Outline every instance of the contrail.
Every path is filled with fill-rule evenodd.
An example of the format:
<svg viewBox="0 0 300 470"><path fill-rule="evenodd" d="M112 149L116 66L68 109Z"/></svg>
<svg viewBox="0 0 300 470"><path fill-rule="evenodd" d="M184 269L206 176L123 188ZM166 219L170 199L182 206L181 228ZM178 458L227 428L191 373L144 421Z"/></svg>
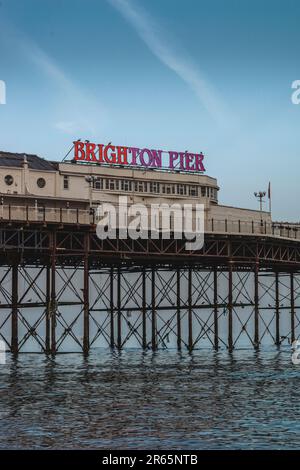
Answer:
<svg viewBox="0 0 300 470"><path fill-rule="evenodd" d="M172 46L166 42L159 31L158 26L148 14L135 6L130 0L107 0L132 26L154 55L166 66L175 73L193 90L197 97L214 119L223 126L228 126L228 121L229 115L224 109L216 93L203 77L196 66L173 50Z"/></svg>

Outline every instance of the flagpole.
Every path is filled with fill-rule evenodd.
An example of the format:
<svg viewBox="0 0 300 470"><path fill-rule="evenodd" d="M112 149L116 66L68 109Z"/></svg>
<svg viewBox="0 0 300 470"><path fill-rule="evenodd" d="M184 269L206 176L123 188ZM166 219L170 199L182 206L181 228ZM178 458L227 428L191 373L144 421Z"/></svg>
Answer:
<svg viewBox="0 0 300 470"><path fill-rule="evenodd" d="M268 190L269 206L269 211L271 215L271 207L272 209L271 202L271 182L269 182Z"/></svg>

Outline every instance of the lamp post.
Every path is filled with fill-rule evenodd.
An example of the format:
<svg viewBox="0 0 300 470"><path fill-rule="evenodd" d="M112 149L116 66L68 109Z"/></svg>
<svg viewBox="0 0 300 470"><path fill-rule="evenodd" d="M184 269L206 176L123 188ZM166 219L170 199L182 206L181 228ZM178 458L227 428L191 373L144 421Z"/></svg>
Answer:
<svg viewBox="0 0 300 470"><path fill-rule="evenodd" d="M264 191L260 191L258 192L254 192L254 196L255 196L258 201L259 199L260 208L261 224L260 222L261 227L261 231L263 228L263 224L262 211L262 207L264 200L263 198L266 196L266 192Z"/></svg>
<svg viewBox="0 0 300 470"><path fill-rule="evenodd" d="M260 191L258 192L254 192L254 196L259 200L260 206L260 212L262 212L262 203L264 202L263 198L265 197L266 193L265 191Z"/></svg>
<svg viewBox="0 0 300 470"><path fill-rule="evenodd" d="M93 215L93 224L94 222L94 210L92 207L92 189L94 182L96 178L94 176L90 175L88 176L86 176L85 180L88 182L89 186L89 215Z"/></svg>

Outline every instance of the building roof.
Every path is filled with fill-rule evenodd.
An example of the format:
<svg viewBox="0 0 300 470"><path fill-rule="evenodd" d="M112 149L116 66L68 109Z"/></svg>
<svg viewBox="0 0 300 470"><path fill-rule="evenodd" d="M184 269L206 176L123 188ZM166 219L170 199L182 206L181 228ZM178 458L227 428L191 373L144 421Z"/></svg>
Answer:
<svg viewBox="0 0 300 470"><path fill-rule="evenodd" d="M54 171L55 169L53 165L49 162L42 158L32 154L19 153L15 153L0 151L0 167L4 166L11 167L22 167L24 160L25 155L26 157L29 169L33 169L47 171Z"/></svg>

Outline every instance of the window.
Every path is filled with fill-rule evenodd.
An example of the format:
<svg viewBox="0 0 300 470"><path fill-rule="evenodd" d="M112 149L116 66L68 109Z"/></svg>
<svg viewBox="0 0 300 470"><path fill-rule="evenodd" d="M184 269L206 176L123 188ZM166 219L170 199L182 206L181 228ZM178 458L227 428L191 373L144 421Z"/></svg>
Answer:
<svg viewBox="0 0 300 470"><path fill-rule="evenodd" d="M206 187L201 187L201 195L202 197L206 197Z"/></svg>
<svg viewBox="0 0 300 470"><path fill-rule="evenodd" d="M37 186L42 189L43 188L45 187L46 183L45 179L41 177L42 178L38 178L37 181Z"/></svg>
<svg viewBox="0 0 300 470"><path fill-rule="evenodd" d="M64 174L63 181L63 189L69 190L67 189L69 189L69 176L65 175Z"/></svg>
<svg viewBox="0 0 300 470"><path fill-rule="evenodd" d="M190 196L194 196L194 197L198 196L198 187L193 185L194 186L189 186L189 194Z"/></svg>
<svg viewBox="0 0 300 470"><path fill-rule="evenodd" d="M178 184L177 187L177 194L181 195L185 195L186 193L186 185L180 184Z"/></svg>
<svg viewBox="0 0 300 470"><path fill-rule="evenodd" d="M217 189L213 189L213 195L212 196L214 200L217 200Z"/></svg>
<svg viewBox="0 0 300 470"><path fill-rule="evenodd" d="M171 194L172 190L172 186L173 188L174 186L175 185L166 184L162 185L162 193L167 194Z"/></svg>
<svg viewBox="0 0 300 470"><path fill-rule="evenodd" d="M147 183L145 182L139 182L139 192L147 192Z"/></svg>
<svg viewBox="0 0 300 470"><path fill-rule="evenodd" d="M131 191L131 181L127 180L121 180L121 190L126 191Z"/></svg>
<svg viewBox="0 0 300 470"><path fill-rule="evenodd" d="M4 179L7 186L8 184L9 186L13 184L14 178L10 175L6 175Z"/></svg>
<svg viewBox="0 0 300 470"><path fill-rule="evenodd" d="M150 192L153 193L159 193L159 183L157 182L150 182Z"/></svg>
<svg viewBox="0 0 300 470"><path fill-rule="evenodd" d="M147 192L147 183L145 182L140 181L136 181L135 184L135 191L138 192Z"/></svg>
<svg viewBox="0 0 300 470"><path fill-rule="evenodd" d="M109 190L115 190L116 188L116 181L113 179L109 179Z"/></svg>
<svg viewBox="0 0 300 470"><path fill-rule="evenodd" d="M93 180L95 181L93 183L94 189L101 190L103 189L103 179L98 177L97 178Z"/></svg>

